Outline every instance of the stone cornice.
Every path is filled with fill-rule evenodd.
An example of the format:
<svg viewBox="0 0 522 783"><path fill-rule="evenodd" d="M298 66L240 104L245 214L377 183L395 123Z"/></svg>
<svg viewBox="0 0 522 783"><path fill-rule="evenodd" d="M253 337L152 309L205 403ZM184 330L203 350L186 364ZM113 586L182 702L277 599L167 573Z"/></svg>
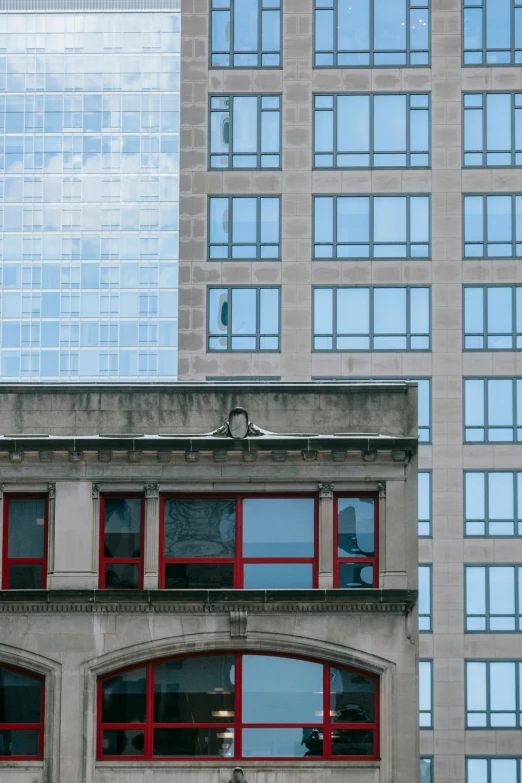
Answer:
<svg viewBox="0 0 522 783"><path fill-rule="evenodd" d="M0 613L84 613L123 614L127 613L222 614L229 615L231 611L248 610L249 614L279 613L284 614L309 613L381 613L405 615L411 611L417 599L417 591L397 590L348 589L344 590L225 590L221 591L189 590L134 591L123 595L115 591L77 591L73 590L11 591L0 592Z"/></svg>

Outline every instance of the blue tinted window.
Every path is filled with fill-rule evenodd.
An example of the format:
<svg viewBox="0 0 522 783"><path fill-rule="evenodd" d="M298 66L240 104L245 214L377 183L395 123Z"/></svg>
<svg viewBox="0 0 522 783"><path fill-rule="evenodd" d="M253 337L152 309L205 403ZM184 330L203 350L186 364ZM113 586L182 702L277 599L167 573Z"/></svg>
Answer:
<svg viewBox="0 0 522 783"><path fill-rule="evenodd" d="M280 168L281 127L281 99L278 95L246 96L237 95L233 96L214 96L210 98L210 169L237 168L250 169L261 168Z"/></svg>
<svg viewBox="0 0 522 783"><path fill-rule="evenodd" d="M474 661L466 661L466 728L487 728L504 729L520 727L521 704L520 699L521 694L517 688L517 682L522 672L522 664L518 661Z"/></svg>
<svg viewBox="0 0 522 783"><path fill-rule="evenodd" d="M433 722L433 699L432 692L433 678L432 671L433 663L429 660L421 660L419 663L419 722L420 728L432 728Z"/></svg>
<svg viewBox="0 0 522 783"><path fill-rule="evenodd" d="M516 195L502 195L470 195L464 196L464 257L469 258L509 258L522 256L522 196Z"/></svg>
<svg viewBox="0 0 522 783"><path fill-rule="evenodd" d="M280 259L280 197L210 197L209 202L209 259Z"/></svg>
<svg viewBox="0 0 522 783"><path fill-rule="evenodd" d="M522 0L465 0L463 12L463 63L469 65L501 65L522 63Z"/></svg>
<svg viewBox="0 0 522 783"><path fill-rule="evenodd" d="M314 350L319 351L378 351L389 350L402 351L430 349L430 289L426 287L403 288L399 287L338 287L338 288L314 288Z"/></svg>
<svg viewBox="0 0 522 783"><path fill-rule="evenodd" d="M522 380L517 378L469 378L464 380L465 427L464 442L522 442Z"/></svg>
<svg viewBox="0 0 522 783"><path fill-rule="evenodd" d="M315 66L363 67L374 66L420 66L429 64L429 0L404 0L397 2L384 0L314 0L315 42Z"/></svg>
<svg viewBox="0 0 522 783"><path fill-rule="evenodd" d="M281 0L211 0L211 65L218 67L277 67L281 65Z"/></svg>
<svg viewBox="0 0 522 783"><path fill-rule="evenodd" d="M488 166L497 167L522 165L522 93L464 93L464 126L463 130L464 166Z"/></svg>
<svg viewBox="0 0 522 783"><path fill-rule="evenodd" d="M419 631L428 632L432 631L432 565L420 565L418 571L419 592L418 601L419 625Z"/></svg>
<svg viewBox="0 0 522 783"><path fill-rule="evenodd" d="M487 472L471 471L464 474L464 493L465 533L469 536L507 536L522 535L522 473L509 471L493 471Z"/></svg>
<svg viewBox="0 0 522 783"><path fill-rule="evenodd" d="M510 350L522 348L522 287L516 286L464 286L464 350Z"/></svg>
<svg viewBox="0 0 522 783"><path fill-rule="evenodd" d="M415 167L426 167L430 165L429 94L389 95L344 94L340 95L315 95L314 100L314 166L318 168Z"/></svg>
<svg viewBox="0 0 522 783"><path fill-rule="evenodd" d="M522 772L522 757L512 757L505 758L500 757L488 758L466 758L466 771L468 783L518 783Z"/></svg>
<svg viewBox="0 0 522 783"><path fill-rule="evenodd" d="M418 527L419 537L431 536L431 473L426 471L419 471L418 476ZM420 386L419 388L419 399L420 397Z"/></svg>
<svg viewBox="0 0 522 783"><path fill-rule="evenodd" d="M466 632L495 632L518 631L522 630L521 619L522 611L519 600L522 593L521 568L512 565L492 566L473 565L465 567L466 607Z"/></svg>
<svg viewBox="0 0 522 783"><path fill-rule="evenodd" d="M314 242L313 255L315 259L337 258L342 259L415 258L428 258L430 254L430 196L314 196Z"/></svg>
<svg viewBox="0 0 522 783"><path fill-rule="evenodd" d="M280 346L280 288L245 288L210 288L208 296L208 351L278 351Z"/></svg>

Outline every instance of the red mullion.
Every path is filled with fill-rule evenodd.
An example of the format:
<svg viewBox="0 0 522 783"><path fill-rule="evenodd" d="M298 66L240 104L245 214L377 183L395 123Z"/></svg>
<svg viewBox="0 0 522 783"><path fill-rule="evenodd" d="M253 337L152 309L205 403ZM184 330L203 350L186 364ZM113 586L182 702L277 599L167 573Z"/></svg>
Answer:
<svg viewBox="0 0 522 783"><path fill-rule="evenodd" d="M313 588L317 589L319 585L318 583L319 569L319 505L317 495L314 499L314 547L313 570Z"/></svg>
<svg viewBox="0 0 522 783"><path fill-rule="evenodd" d="M107 496L112 498L133 499L140 499L140 558L116 558L104 556L104 543L105 531L104 527L105 517L105 494L100 495L99 544L99 589L105 589L105 565L109 563L122 564L138 564L138 588L126 588L129 589L143 589L144 569L144 542L145 512L144 496L135 493L123 494L107 493ZM113 589L121 589L119 588L110 588Z"/></svg>
<svg viewBox="0 0 522 783"><path fill-rule="evenodd" d="M165 567L166 559L164 553L164 514L165 496L160 494L159 503L159 539L158 543L159 553L158 561L159 563L159 578L158 585L160 589L164 589L165 585Z"/></svg>
<svg viewBox="0 0 522 783"><path fill-rule="evenodd" d="M323 756L326 760L331 758L331 749L332 745L331 738L331 731L330 726L331 720L330 711L331 707L330 688L330 667L326 662L323 666Z"/></svg>
<svg viewBox="0 0 522 783"><path fill-rule="evenodd" d="M379 584L379 522L379 499L377 493L365 492L334 495L334 502L333 506L334 516L334 587L339 589L340 583L340 567L341 563L369 563L373 565L373 588L378 588ZM374 499L374 558L347 558L338 555L338 502L339 498L357 498L360 497L370 497Z"/></svg>
<svg viewBox="0 0 522 783"><path fill-rule="evenodd" d="M40 723L29 723L25 724L15 723L2 723L0 726L0 730L26 730L39 731L43 725Z"/></svg>
<svg viewBox="0 0 522 783"><path fill-rule="evenodd" d="M23 493L17 494L13 493L13 495L8 495L4 497L3 528L2 538L3 542L2 553L2 589L8 589L9 569L9 564L21 564L42 565L42 580L41 589L46 589L47 583L48 539L48 497L41 494ZM8 553L9 538L8 534L9 504L11 499L27 499L44 499L44 530L43 553L42 557L38 558L9 558Z"/></svg>
<svg viewBox="0 0 522 783"><path fill-rule="evenodd" d="M315 723L306 722L296 723L263 723L243 724L243 728L250 729L259 729L274 728L278 729L293 728L310 728L317 729L318 727L319 721Z"/></svg>
<svg viewBox="0 0 522 783"><path fill-rule="evenodd" d="M235 655L234 697L234 759L238 760L242 758L242 692L243 688L242 681L242 661L243 655L239 653Z"/></svg>
<svg viewBox="0 0 522 783"><path fill-rule="evenodd" d="M148 759L153 759L154 706L154 663L147 664L146 681L146 705L144 741L144 756Z"/></svg>
<svg viewBox="0 0 522 783"><path fill-rule="evenodd" d="M236 547L235 554L235 564L234 585L236 589L243 589L244 587L243 549L243 504L244 496L238 496L236 499L236 539L235 543Z"/></svg>

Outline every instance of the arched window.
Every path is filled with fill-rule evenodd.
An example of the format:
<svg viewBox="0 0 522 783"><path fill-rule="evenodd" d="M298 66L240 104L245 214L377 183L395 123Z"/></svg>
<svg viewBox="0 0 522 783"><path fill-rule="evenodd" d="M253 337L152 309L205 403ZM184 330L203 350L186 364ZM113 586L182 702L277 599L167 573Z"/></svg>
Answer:
<svg viewBox="0 0 522 783"><path fill-rule="evenodd" d="M44 679L37 675L9 667L0 664L0 760L16 760L39 759L43 758L44 685Z"/></svg>
<svg viewBox="0 0 522 783"><path fill-rule="evenodd" d="M339 666L306 659L263 653L219 653L159 661L110 674L100 679L98 695L98 759L175 759L192 758L209 759L226 757L232 759L347 758L365 760L378 758L378 714L379 682L376 676Z"/></svg>

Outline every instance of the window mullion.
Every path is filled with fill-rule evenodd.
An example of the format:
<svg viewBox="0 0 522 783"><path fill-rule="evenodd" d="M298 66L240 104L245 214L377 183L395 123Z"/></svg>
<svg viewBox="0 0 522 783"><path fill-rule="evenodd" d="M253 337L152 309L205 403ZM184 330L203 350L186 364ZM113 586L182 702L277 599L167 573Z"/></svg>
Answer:
<svg viewBox="0 0 522 783"><path fill-rule="evenodd" d="M330 664L324 664L323 667L323 755L326 760L332 757L332 738L331 734L330 697Z"/></svg>
<svg viewBox="0 0 522 783"><path fill-rule="evenodd" d="M146 690L145 741L144 754L145 758L153 758L153 732L154 710L154 664L149 662L146 672Z"/></svg>
<svg viewBox="0 0 522 783"><path fill-rule="evenodd" d="M235 758L238 759L242 757L242 672L242 654L238 653L235 657L234 690L234 700L235 704L234 715L234 738Z"/></svg>

